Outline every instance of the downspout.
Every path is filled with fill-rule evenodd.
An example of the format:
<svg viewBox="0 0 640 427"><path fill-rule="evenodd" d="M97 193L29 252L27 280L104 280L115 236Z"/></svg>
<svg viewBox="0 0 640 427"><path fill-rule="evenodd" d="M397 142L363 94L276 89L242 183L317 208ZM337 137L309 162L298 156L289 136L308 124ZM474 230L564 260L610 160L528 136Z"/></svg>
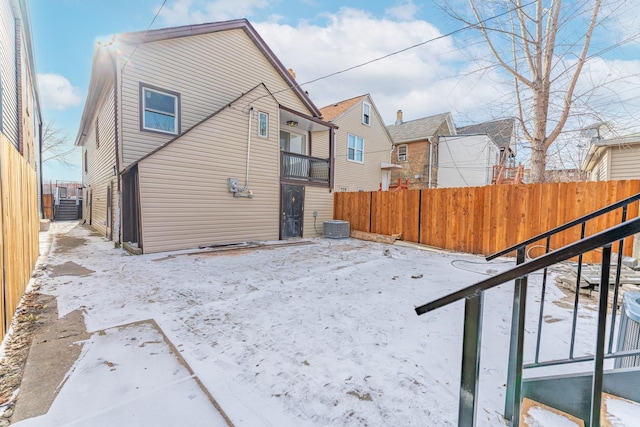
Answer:
<svg viewBox="0 0 640 427"><path fill-rule="evenodd" d="M38 129L39 129L38 133L39 145L39 166L38 164L39 172L39 176L40 198L40 210L41 218L45 220L44 205L43 178L43 174L42 149L42 121L40 116L38 114L39 120Z"/></svg>
<svg viewBox="0 0 640 427"><path fill-rule="evenodd" d="M329 192L332 192L334 189L335 156L335 129L332 127L329 132L329 154L330 160L329 188Z"/></svg>
<svg viewBox="0 0 640 427"><path fill-rule="evenodd" d="M114 95L114 124L115 130L114 135L115 151L116 173L117 188L116 195L115 218L112 218L111 230L112 236L117 243L121 243L121 231L122 227L121 220L121 184L119 142L118 113L119 115L118 104L118 93L117 89L118 85L118 80L117 63L114 59L113 65L114 81L113 85ZM117 229L114 234L113 226L117 224Z"/></svg>
<svg viewBox="0 0 640 427"><path fill-rule="evenodd" d="M433 164L432 166L433 156L433 144L432 137L428 137L430 151L429 149L429 163L428 184L428 188L432 188L432 170Z"/></svg>
<svg viewBox="0 0 640 427"><path fill-rule="evenodd" d="M249 183L250 161L251 141L251 137L253 114L253 107L250 107L249 112L248 134L247 143L246 171L245 180L244 186L240 188L236 188L233 192L233 197L246 197L250 198L254 196L253 195L250 189L247 193Z"/></svg>

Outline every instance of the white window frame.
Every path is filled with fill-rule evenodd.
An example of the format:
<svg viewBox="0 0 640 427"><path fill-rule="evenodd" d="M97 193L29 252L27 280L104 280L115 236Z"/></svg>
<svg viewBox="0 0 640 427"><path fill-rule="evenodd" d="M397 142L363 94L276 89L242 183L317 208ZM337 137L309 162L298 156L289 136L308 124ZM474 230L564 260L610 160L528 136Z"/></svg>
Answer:
<svg viewBox="0 0 640 427"><path fill-rule="evenodd" d="M258 136L265 138L269 138L269 114L264 112L259 112L258 115ZM265 125L263 129L262 125L264 119Z"/></svg>
<svg viewBox="0 0 640 427"><path fill-rule="evenodd" d="M347 160L351 162L360 163L364 163L364 138L352 134L348 134L347 143ZM353 149L354 154L352 159L349 153L350 149ZM361 160L357 160L359 151L361 154ZM358 142L361 141L361 148L358 148ZM353 138L354 146L352 147L351 146L352 137Z"/></svg>
<svg viewBox="0 0 640 427"><path fill-rule="evenodd" d="M399 162L403 162L408 160L408 145L404 144L398 146L397 155L397 159ZM405 154L401 154L401 149L403 149L404 153Z"/></svg>
<svg viewBox="0 0 640 427"><path fill-rule="evenodd" d="M371 110L372 112L371 104L367 103L368 102L363 102L362 117L362 123L368 126L370 126L371 118ZM365 111L368 109L368 112Z"/></svg>
<svg viewBox="0 0 640 427"><path fill-rule="evenodd" d="M140 131L153 132L165 134L178 135L180 132L180 94L176 92L166 90L140 83ZM150 108L146 108L146 93L147 91L171 97L174 99L174 115L165 111L155 110ZM170 131L146 126L145 111L148 111L160 114L174 118L174 131Z"/></svg>

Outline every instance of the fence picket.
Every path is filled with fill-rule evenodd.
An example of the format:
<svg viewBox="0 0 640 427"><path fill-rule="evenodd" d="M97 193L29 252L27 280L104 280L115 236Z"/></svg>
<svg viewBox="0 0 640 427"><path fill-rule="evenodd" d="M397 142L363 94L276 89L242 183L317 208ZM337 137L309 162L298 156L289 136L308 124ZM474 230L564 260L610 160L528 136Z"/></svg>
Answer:
<svg viewBox="0 0 640 427"><path fill-rule="evenodd" d="M366 193L335 193L334 206L335 219L350 220L352 229L388 235L401 233L404 240L446 249L488 255L634 194L640 191L640 180L625 181L554 183L517 185L498 185L468 188L409 190ZM587 223L586 236L592 235L621 222L621 213L617 211ZM551 249L557 249L578 239L581 231L579 226L554 236L551 242ZM544 253L545 240L539 242L528 253L535 257ZM629 207L628 218L638 217L640 210L637 202ZM624 254L632 254L633 238L625 242ZM594 262L599 258L596 252L585 254L585 262Z"/></svg>

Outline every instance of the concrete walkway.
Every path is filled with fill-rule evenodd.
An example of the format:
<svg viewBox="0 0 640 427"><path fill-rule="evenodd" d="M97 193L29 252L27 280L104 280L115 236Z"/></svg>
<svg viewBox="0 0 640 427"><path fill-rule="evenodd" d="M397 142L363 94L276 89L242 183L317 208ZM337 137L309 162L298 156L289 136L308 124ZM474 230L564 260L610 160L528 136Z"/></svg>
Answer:
<svg viewBox="0 0 640 427"><path fill-rule="evenodd" d="M59 318L55 297L40 294L37 301L44 307L39 320L44 323L33 340L25 368L24 374L11 422L16 426L136 426L143 425L166 426L184 425L197 426L226 426L233 425L155 321L151 319L87 333L81 310L75 310ZM64 275L70 285L80 286L84 276L93 272L74 261L52 266L50 260L57 253L73 250L84 244L83 240L65 234L77 226L77 222L52 223L49 231L41 232L41 255L36 270L46 272L35 281Z"/></svg>

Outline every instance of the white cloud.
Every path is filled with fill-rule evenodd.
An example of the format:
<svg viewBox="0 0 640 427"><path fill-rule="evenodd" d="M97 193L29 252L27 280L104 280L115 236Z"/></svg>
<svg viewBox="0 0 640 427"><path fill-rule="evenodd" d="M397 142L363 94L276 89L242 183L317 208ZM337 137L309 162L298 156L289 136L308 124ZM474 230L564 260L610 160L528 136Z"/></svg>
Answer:
<svg viewBox="0 0 640 427"><path fill-rule="evenodd" d="M38 81L40 97L43 108L62 111L68 108L78 106L82 101L79 89L73 86L68 79L61 75L53 73L46 73L42 74L38 74Z"/></svg>
<svg viewBox="0 0 640 427"><path fill-rule="evenodd" d="M159 15L160 20L166 25L171 26L209 22L214 22L247 17L251 16L258 10L267 8L269 4L268 0L236 0L232 1L224 0L209 1L201 0L177 0L164 7Z"/></svg>
<svg viewBox="0 0 640 427"><path fill-rule="evenodd" d="M466 31L455 36L427 42L443 35L432 23L417 18L420 8L411 0L401 0L384 11L384 18L365 11L346 7L334 12L325 12L294 23L285 23L284 9L271 7L266 0L209 1L205 0L174 0L159 14L165 25L178 25L223 20L248 16L261 16L252 23L285 66L294 69L300 84L353 67L415 45L419 46L386 58L304 86L316 105L320 107L355 96L367 93L371 94L386 123L394 123L397 109L403 109L405 121L451 110L456 124L461 125L515 115L512 80L496 66L481 37L476 33ZM638 73L637 66L631 66L632 61L607 61L599 65L595 61L587 68L593 81L614 80L618 69L624 76ZM624 83L606 85L619 93L633 93L632 97L638 105L638 92L628 80ZM319 1L304 0L311 10L320 10ZM621 107L617 113L619 119L635 115ZM579 90L588 82L586 77L580 81ZM637 77L630 82L639 86ZM604 89L593 92L601 96Z"/></svg>
<svg viewBox="0 0 640 427"><path fill-rule="evenodd" d="M473 105L481 96L493 99L502 94L493 88L491 79L471 77L465 84L460 83L461 64L466 63L466 58L450 38L443 38L349 71L302 87L310 93L313 101L320 107L355 96L367 93L371 94L386 123L394 123L397 109L403 109L405 121ZM293 68L297 75L297 82L303 83L433 39L442 35L436 27L425 21L414 19L400 21L388 18L381 19L360 10L344 8L333 14L325 14L325 23L313 25L303 21L294 26L268 22L254 24L262 36L287 68Z"/></svg>
<svg viewBox="0 0 640 427"><path fill-rule="evenodd" d="M388 17L393 18L400 20L413 20L420 8L410 0L397 4L396 6L386 9L385 13Z"/></svg>

